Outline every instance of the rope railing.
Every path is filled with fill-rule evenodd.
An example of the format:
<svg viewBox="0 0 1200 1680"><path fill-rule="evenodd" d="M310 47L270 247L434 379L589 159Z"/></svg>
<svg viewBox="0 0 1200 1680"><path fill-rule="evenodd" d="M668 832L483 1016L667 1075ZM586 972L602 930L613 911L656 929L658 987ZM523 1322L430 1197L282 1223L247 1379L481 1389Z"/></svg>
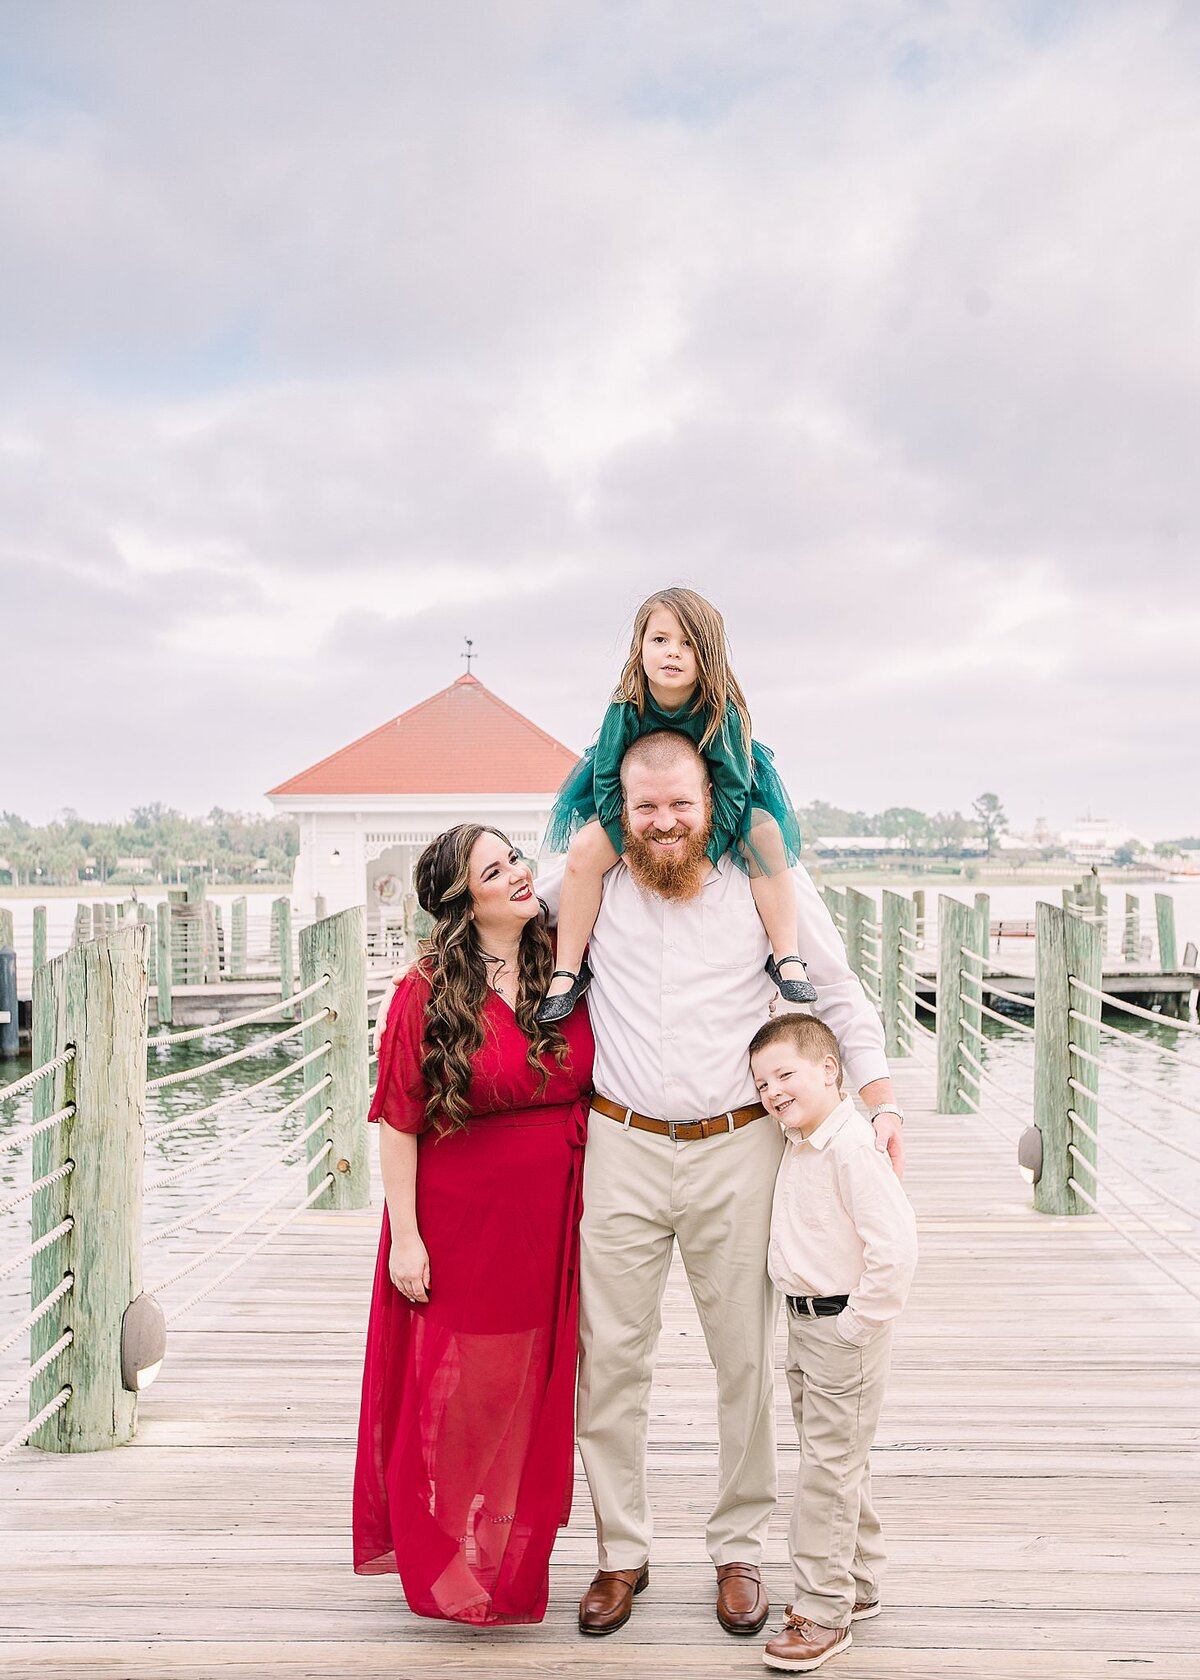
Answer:
<svg viewBox="0 0 1200 1680"><path fill-rule="evenodd" d="M53 1399L0 1447L0 1463L21 1446L26 1444L48 1420L56 1414L70 1399L73 1391L71 1385L64 1385Z"/></svg>
<svg viewBox="0 0 1200 1680"><path fill-rule="evenodd" d="M203 1152L185 1164L146 1183L144 1188L146 1194L178 1182L200 1168L228 1154L234 1149L284 1118L312 1099L331 1082L327 1075L324 1080L306 1089L282 1108L267 1114L264 1118L227 1140Z"/></svg>
<svg viewBox="0 0 1200 1680"><path fill-rule="evenodd" d="M250 1174L203 1205L143 1238L143 1246L149 1247L174 1235L205 1217L228 1201L243 1193L248 1186L257 1182L269 1172L281 1164L328 1120L331 1111L328 1107L302 1131L280 1152ZM329 1084L327 1079L311 1089L313 1093Z"/></svg>
<svg viewBox="0 0 1200 1680"><path fill-rule="evenodd" d="M328 1172L312 1192L300 1203L278 1221L269 1232L202 1289L166 1314L168 1324L175 1322L228 1279L238 1269L261 1251L263 1247L310 1207L334 1183L334 1175Z"/></svg>
<svg viewBox="0 0 1200 1680"><path fill-rule="evenodd" d="M965 1091L960 1084L957 1088L957 1095L968 1107L971 1112L979 1118L1009 1146L1015 1141L1014 1136L998 1123L976 1100L978 1093L974 1095Z"/></svg>
<svg viewBox="0 0 1200 1680"><path fill-rule="evenodd" d="M12 1275L38 1254L43 1252L70 1232L74 1226L74 1219L69 1216L52 1229L0 1265L0 1282Z"/></svg>
<svg viewBox="0 0 1200 1680"><path fill-rule="evenodd" d="M1139 1220L1158 1236L1188 1259L1200 1263L1200 1252L1181 1240L1165 1227L1158 1224L1145 1209L1139 1208L1129 1201L1106 1180L1091 1161L1074 1143L1069 1143L1068 1152L1077 1163L1086 1170L1098 1188L1113 1198L1124 1211Z"/></svg>
<svg viewBox="0 0 1200 1680"><path fill-rule="evenodd" d="M205 1119L222 1110L244 1100L255 1092L271 1088L301 1069L330 1054L331 1045L327 1042L290 1063L286 1067L222 1097L203 1107L176 1117L146 1133L146 1143L153 1142L185 1125Z"/></svg>
<svg viewBox="0 0 1200 1680"><path fill-rule="evenodd" d="M1195 1071L1200 1067L1196 1059L1185 1055L1175 1048L1136 1036L1132 1033L1100 1021L1095 1017L1086 1015L1071 1008L1068 1012L1069 1019L1098 1027L1100 1031L1123 1044L1153 1054L1165 1056Z"/></svg>
<svg viewBox="0 0 1200 1680"><path fill-rule="evenodd" d="M58 1339L40 1358L33 1362L21 1378L4 1394L0 1396L0 1410L2 1410L30 1386L43 1371L49 1368L74 1341L73 1331L69 1328Z"/></svg>
<svg viewBox="0 0 1200 1680"><path fill-rule="evenodd" d="M75 1103L68 1103L64 1107L35 1123L24 1126L0 1141L0 1152L8 1152L21 1147L35 1137L74 1116L76 1112Z"/></svg>
<svg viewBox="0 0 1200 1680"><path fill-rule="evenodd" d="M269 1018L312 996L330 984L330 976L326 974L309 986L260 1009L227 1020L152 1038L148 1042L148 1049L164 1048L195 1040L210 1034L224 1032Z"/></svg>
<svg viewBox="0 0 1200 1680"><path fill-rule="evenodd" d="M0 1215L4 1214L32 1197L42 1190L67 1177L74 1169L74 1161L68 1160L64 1165L38 1179L0 1203Z"/></svg>
<svg viewBox="0 0 1200 1680"><path fill-rule="evenodd" d="M55 1305L71 1291L74 1285L73 1274L68 1273L15 1328L0 1343L0 1356L9 1351L51 1311Z"/></svg>
<svg viewBox="0 0 1200 1680"><path fill-rule="evenodd" d="M1068 1185L1080 1199L1122 1236L1147 1259L1162 1271L1196 1300L1200 1302L1200 1291L1183 1278L1178 1273L1103 1209L1073 1175L1067 1179Z"/></svg>
<svg viewBox="0 0 1200 1680"><path fill-rule="evenodd" d="M146 1092L167 1088L205 1076L271 1048L331 1017L332 1011L327 1007L308 1018L264 1039L255 1041L222 1057L146 1081Z"/></svg>
<svg viewBox="0 0 1200 1680"><path fill-rule="evenodd" d="M1158 1198L1193 1223L1197 1217L1195 1211L1174 1198L1168 1193L1144 1178L1122 1158L1120 1154L1112 1149L1111 1145L1106 1139L1102 1146L1109 1161L1148 1194ZM1068 1109L1068 1116L1079 1131L1100 1149L1101 1141L1095 1130L1073 1109ZM1091 1096L1091 1092L1072 1081L1074 1088L1082 1094Z"/></svg>
<svg viewBox="0 0 1200 1680"><path fill-rule="evenodd" d="M75 1058L75 1045L69 1045L60 1055L33 1070L9 1085L0 1089L0 1104L25 1093L69 1063Z"/></svg>
<svg viewBox="0 0 1200 1680"><path fill-rule="evenodd" d="M1033 1038L1035 1034L1035 1029L1027 1024L1015 1020L1011 1017L993 1009L977 1000L972 1006L990 1019L1018 1033Z"/></svg>
<svg viewBox="0 0 1200 1680"><path fill-rule="evenodd" d="M1160 1014L1137 1005L1086 984L1074 976L1070 976L1071 986L1091 997L1101 1000L1104 1005L1148 1021L1159 1026L1165 1026L1178 1031L1200 1034L1200 1023Z"/></svg>
<svg viewBox="0 0 1200 1680"><path fill-rule="evenodd" d="M1034 1010L1036 1003L1035 996L1018 994L996 985L990 981L985 976L979 982L983 990L992 996L996 996L1013 1003L1028 1010Z"/></svg>
<svg viewBox="0 0 1200 1680"><path fill-rule="evenodd" d="M1071 1053L1096 1066L1107 1066L1110 1075L1159 1100L1163 1099L1168 1093L1144 1082L1122 1069L1116 1069L1102 1062L1101 1058L1072 1042L1068 1046ZM1200 1105L1189 1101L1171 1091L1169 1098L1172 1106L1200 1118ZM1173 1139L1161 1137L1151 1131L1146 1134L1200 1162L1200 1154L1192 1154ZM1110 1107L1110 1111L1136 1129L1145 1130L1140 1124Z"/></svg>
<svg viewBox="0 0 1200 1680"><path fill-rule="evenodd" d="M148 1292L157 1295L208 1263L231 1246L234 1242L281 1202L292 1190L291 1178L301 1169L309 1171L328 1155L332 1148L332 1140L328 1140L311 1160L295 1163L285 1170L284 1183L270 1199L214 1244L185 1263L174 1272L150 1286ZM325 1121L327 1115L321 1115L321 1122Z"/></svg>

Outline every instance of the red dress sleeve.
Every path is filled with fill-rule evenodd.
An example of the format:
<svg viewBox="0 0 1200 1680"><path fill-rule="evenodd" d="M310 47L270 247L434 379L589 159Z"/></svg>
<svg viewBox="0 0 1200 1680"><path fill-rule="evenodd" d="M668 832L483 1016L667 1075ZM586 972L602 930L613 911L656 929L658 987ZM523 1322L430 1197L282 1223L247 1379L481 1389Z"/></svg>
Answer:
<svg viewBox="0 0 1200 1680"><path fill-rule="evenodd" d="M398 1131L420 1134L427 1129L426 1104L429 1092L421 1073L422 1046L425 1012L430 993L428 981L415 968L401 981L391 1001L380 1047L378 1080L368 1119L373 1122L382 1120Z"/></svg>

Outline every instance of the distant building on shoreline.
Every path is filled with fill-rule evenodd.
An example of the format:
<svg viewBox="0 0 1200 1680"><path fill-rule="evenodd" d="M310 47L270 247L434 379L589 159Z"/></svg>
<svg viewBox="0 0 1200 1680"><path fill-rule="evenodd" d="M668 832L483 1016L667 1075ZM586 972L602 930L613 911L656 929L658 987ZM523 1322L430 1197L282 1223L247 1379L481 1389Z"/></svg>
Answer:
<svg viewBox="0 0 1200 1680"><path fill-rule="evenodd" d="M371 943L387 923L401 920L404 895L412 889L414 863L429 840L460 821L495 823L529 856L537 853L556 791L579 756L491 692L474 676L466 672L448 687L267 792L275 808L298 818L300 848L293 879L293 898L301 912L311 913L321 898L328 912L365 904Z"/></svg>

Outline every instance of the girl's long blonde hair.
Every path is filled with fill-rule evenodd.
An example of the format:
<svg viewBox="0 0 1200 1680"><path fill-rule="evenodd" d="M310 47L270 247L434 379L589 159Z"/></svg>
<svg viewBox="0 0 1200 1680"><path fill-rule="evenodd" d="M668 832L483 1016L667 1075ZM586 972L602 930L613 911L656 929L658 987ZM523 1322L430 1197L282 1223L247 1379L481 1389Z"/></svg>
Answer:
<svg viewBox="0 0 1200 1680"><path fill-rule="evenodd" d="M745 696L731 668L726 631L722 615L711 603L690 588L670 587L652 594L639 608L634 621L630 651L613 699L628 702L643 716L647 698L647 681L642 661L642 645L651 615L658 606L668 608L677 618L695 654L697 667L696 701L691 711L706 715L706 727L698 746L702 752L721 735L727 710L732 707L740 722L744 751L750 753L751 721Z"/></svg>

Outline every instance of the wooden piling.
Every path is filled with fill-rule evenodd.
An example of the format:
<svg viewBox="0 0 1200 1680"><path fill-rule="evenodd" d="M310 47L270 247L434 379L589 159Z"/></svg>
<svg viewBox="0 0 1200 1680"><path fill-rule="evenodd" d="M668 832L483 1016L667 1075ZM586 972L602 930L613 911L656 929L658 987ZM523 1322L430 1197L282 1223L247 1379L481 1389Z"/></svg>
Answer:
<svg viewBox="0 0 1200 1680"><path fill-rule="evenodd" d="M307 1141L310 1160L328 1137L333 1139L334 1149L313 1171L310 1189L330 1170L335 1181L313 1205L320 1209L366 1208L370 1201L370 1180L367 1115L368 1105L368 1034L366 1002L365 912L357 906L300 930L301 989L313 984L324 974L330 975L331 985L305 1003L310 1014L324 1002L334 1010L334 1020L324 1019L304 1032L305 1055L329 1041L330 1053L305 1067L306 1086L314 1086L328 1073L333 1081L304 1112L307 1124L316 1118L318 1102L332 1109L328 1129L321 1128Z"/></svg>
<svg viewBox="0 0 1200 1680"><path fill-rule="evenodd" d="M170 901L163 901L157 906L156 921L157 926L156 959L156 1018L159 1025L170 1025L173 1021L173 1009L172 992L174 973L174 956L172 938L172 915Z"/></svg>
<svg viewBox="0 0 1200 1680"><path fill-rule="evenodd" d="M844 895L845 912L844 941L850 967L860 980L865 979L872 992L877 992L878 984L877 965L875 961L877 946L873 943L872 932L868 924L875 919L875 901L867 894L853 887L848 887Z"/></svg>
<svg viewBox="0 0 1200 1680"><path fill-rule="evenodd" d="M15 938L13 914L11 910L5 907L0 907L0 948L15 949Z"/></svg>
<svg viewBox="0 0 1200 1680"><path fill-rule="evenodd" d="M231 912L231 941L229 963L229 974L231 979L245 979L247 970L247 900L243 895L233 900Z"/></svg>
<svg viewBox="0 0 1200 1680"><path fill-rule="evenodd" d="M1159 964L1161 972L1165 974L1176 972L1178 967L1174 899L1170 893L1155 893L1155 905L1159 953Z"/></svg>
<svg viewBox="0 0 1200 1680"><path fill-rule="evenodd" d="M75 1115L33 1139L33 1173L39 1178L72 1161L72 1173L39 1193L33 1200L32 1234L35 1241L69 1216L74 1222L71 1232L32 1260L32 1300L36 1305L70 1273L74 1287L32 1331L31 1357L36 1360L70 1327L73 1343L35 1382L30 1395L30 1417L53 1399L65 1381L73 1389L69 1402L37 1431L30 1444L48 1451L81 1452L116 1446L131 1439L136 1429L136 1396L121 1383L120 1334L124 1311L141 1290L141 1236L147 1024L146 928L131 927L67 952L44 966L34 978L34 1065L51 1060L73 1043L75 1059L35 1089L34 1120L74 1102Z"/></svg>
<svg viewBox="0 0 1200 1680"><path fill-rule="evenodd" d="M280 994L283 999L290 999L295 989L291 906L289 897L280 897L273 901L273 925L279 958L280 980ZM285 1018L296 1018L294 1009L285 1013Z"/></svg>
<svg viewBox="0 0 1200 1680"><path fill-rule="evenodd" d="M35 904L32 915L32 963L34 972L46 964L48 954L48 935L47 906Z"/></svg>
<svg viewBox="0 0 1200 1680"><path fill-rule="evenodd" d="M152 989L157 986L157 941L155 915L150 906L139 901L136 908L136 921L139 926L147 926L151 930L147 936L147 961L148 983Z"/></svg>
<svg viewBox="0 0 1200 1680"><path fill-rule="evenodd" d="M1122 936L1122 958L1128 962L1137 962L1140 957L1140 902L1136 894L1125 892L1125 909Z"/></svg>
<svg viewBox="0 0 1200 1680"><path fill-rule="evenodd" d="M1099 1055L1100 1002L1071 984L1072 977L1097 990L1101 987L1102 951L1099 927L1082 917L1039 902L1035 951L1035 1123L1042 1136L1043 1166L1034 1194L1035 1209L1048 1214L1085 1214L1090 1210L1069 1186L1069 1178L1076 1177L1093 1197L1097 1187L1068 1151L1071 1144L1094 1163L1095 1147L1070 1118L1073 1110L1094 1130L1098 1129L1096 1102L1070 1085L1071 1078L1094 1090L1097 1084L1098 1066L1071 1052L1072 1043L1093 1056ZM1071 1010L1087 1019L1072 1020Z"/></svg>
<svg viewBox="0 0 1200 1680"><path fill-rule="evenodd" d="M981 1057L976 1036L964 1028L964 1021L980 1026L978 1004L981 993L975 970L980 966L962 955L963 948L975 951L979 945L977 916L973 908L952 897L939 894L939 946L937 980L937 1107L939 1113L954 1114L970 1113L970 1104L959 1092L965 1088L969 1095L977 1091L980 1082L959 1046L965 1042L976 1057Z"/></svg>
<svg viewBox="0 0 1200 1680"><path fill-rule="evenodd" d="M925 889L917 888L912 895L916 920L916 935L919 946L924 946L926 934L926 896Z"/></svg>
<svg viewBox="0 0 1200 1680"><path fill-rule="evenodd" d="M974 896L974 909L980 920L980 930L981 942L979 953L986 962L990 955L991 901L990 894L978 891Z"/></svg>
<svg viewBox="0 0 1200 1680"><path fill-rule="evenodd" d="M216 908L211 900L205 899L201 907L202 949L202 964L205 984L220 983L219 945Z"/></svg>
<svg viewBox="0 0 1200 1680"><path fill-rule="evenodd" d="M916 1026L916 1004L904 987L915 991L915 973L914 958L916 931L915 906L911 898L888 889L882 893L881 1004L885 1033L885 1052L890 1058L910 1055Z"/></svg>

